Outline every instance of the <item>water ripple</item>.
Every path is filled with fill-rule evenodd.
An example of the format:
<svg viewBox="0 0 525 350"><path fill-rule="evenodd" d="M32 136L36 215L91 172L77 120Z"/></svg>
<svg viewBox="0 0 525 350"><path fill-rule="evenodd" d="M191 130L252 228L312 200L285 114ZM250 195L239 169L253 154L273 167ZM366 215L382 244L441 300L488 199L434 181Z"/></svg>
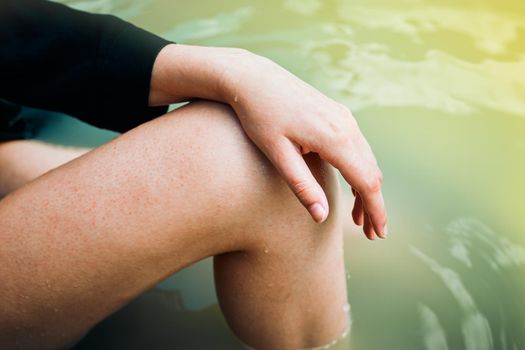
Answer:
<svg viewBox="0 0 525 350"><path fill-rule="evenodd" d="M112 1L104 0L51 0L57 2L62 3L68 6L76 9L93 13L108 13L117 15L123 18L130 18L138 16L144 13L145 8L151 3L151 0L134 1L130 0L110 0Z"/></svg>
<svg viewBox="0 0 525 350"><path fill-rule="evenodd" d="M489 227L477 219L471 218L460 218L449 224L447 228L447 232L450 237L451 243L450 253L455 258L469 267L471 267L470 251L476 240L476 252L482 256L493 270L498 270L507 267L519 266L525 264L525 249L521 246L512 242L506 237L498 234Z"/></svg>
<svg viewBox="0 0 525 350"><path fill-rule="evenodd" d="M422 324L423 339L425 346L426 350L448 350L448 347L444 330L440 323L438 318L434 312L427 306L421 303L418 306L418 307Z"/></svg>
<svg viewBox="0 0 525 350"><path fill-rule="evenodd" d="M254 15L255 11L254 7L247 6L245 7L241 7L233 11L220 13L208 18L194 20L182 23L176 25L174 29L164 34L164 37L169 38L178 42L182 42L207 38L225 34L239 30L242 26L242 24L249 20Z"/></svg>
<svg viewBox="0 0 525 350"><path fill-rule="evenodd" d="M489 350L493 349L493 343L492 334L488 320L479 310L473 298L463 283L458 273L451 269L443 266L433 259L415 247L411 246L411 252L428 266L441 280L451 293L458 304L462 313L461 327L466 350ZM435 322L426 323L427 326L435 326ZM432 331L439 332L439 329ZM428 329L426 334L429 334Z"/></svg>

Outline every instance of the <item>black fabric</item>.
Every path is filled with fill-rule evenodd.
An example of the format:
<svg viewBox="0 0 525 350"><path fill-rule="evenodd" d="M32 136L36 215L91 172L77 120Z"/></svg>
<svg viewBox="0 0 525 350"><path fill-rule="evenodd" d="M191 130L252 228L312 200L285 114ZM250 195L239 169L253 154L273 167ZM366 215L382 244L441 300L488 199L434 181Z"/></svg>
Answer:
<svg viewBox="0 0 525 350"><path fill-rule="evenodd" d="M11 103L67 113L95 126L123 132L166 112L167 107L148 107L148 101L152 68L156 57L161 49L170 42L111 15L92 14L72 9L64 5L42 0L0 0L0 98ZM13 115L7 115L0 100L0 128L7 122L13 122Z"/></svg>
<svg viewBox="0 0 525 350"><path fill-rule="evenodd" d="M21 109L20 106L12 104L6 101L0 99L0 142L11 140L22 139L30 138L33 135L30 135L30 131L24 120L20 117L20 113Z"/></svg>

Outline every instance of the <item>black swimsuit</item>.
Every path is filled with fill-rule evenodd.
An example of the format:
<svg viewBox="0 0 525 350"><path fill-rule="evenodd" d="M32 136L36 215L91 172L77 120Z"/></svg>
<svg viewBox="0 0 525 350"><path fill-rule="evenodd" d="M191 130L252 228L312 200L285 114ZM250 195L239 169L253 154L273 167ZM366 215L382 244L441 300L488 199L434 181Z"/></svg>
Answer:
<svg viewBox="0 0 525 350"><path fill-rule="evenodd" d="M31 138L32 134L29 129L25 122L20 115L20 106L11 104L6 101L0 100L0 142L8 140L21 139Z"/></svg>
<svg viewBox="0 0 525 350"><path fill-rule="evenodd" d="M64 5L42 0L1 0L0 8L0 140L31 138L36 126L21 117L19 105L65 113L99 127L121 132L128 130L166 112L167 107L148 107L148 101L152 68L156 57L162 48L170 42L111 15L92 14L72 9Z"/></svg>

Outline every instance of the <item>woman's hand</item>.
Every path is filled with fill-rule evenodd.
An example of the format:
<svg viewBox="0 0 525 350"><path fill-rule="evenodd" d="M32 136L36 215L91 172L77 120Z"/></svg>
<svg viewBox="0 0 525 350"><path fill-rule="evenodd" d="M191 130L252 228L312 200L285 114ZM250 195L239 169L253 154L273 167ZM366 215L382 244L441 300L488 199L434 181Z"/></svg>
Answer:
<svg viewBox="0 0 525 350"><path fill-rule="evenodd" d="M386 212L381 191L382 175L375 158L350 111L343 105L334 101L268 59L238 49L210 48L179 45L170 45L161 51L154 66L150 99L150 105L169 103L186 98L197 97L221 101L230 104L237 114L246 133L265 154L278 170L303 205L307 208L314 220L321 222L325 220L329 210L326 196L307 166L302 155L314 152L338 169L351 187L356 198L352 215L355 223L362 226L367 238L374 239L376 235L386 239Z"/></svg>

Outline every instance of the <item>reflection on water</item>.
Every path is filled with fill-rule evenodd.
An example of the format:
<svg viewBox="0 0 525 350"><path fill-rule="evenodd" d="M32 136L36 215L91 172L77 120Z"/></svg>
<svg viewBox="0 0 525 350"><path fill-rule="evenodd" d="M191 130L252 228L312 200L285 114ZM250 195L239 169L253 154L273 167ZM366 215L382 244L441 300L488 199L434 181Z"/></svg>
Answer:
<svg viewBox="0 0 525 350"><path fill-rule="evenodd" d="M497 270L507 267L519 266L525 264L525 250L522 246L512 243L509 239L504 236L497 234L488 227L478 220L470 218L464 218L452 222L447 229L451 242L451 254L456 258L464 263L469 267L472 267L472 263L469 257L471 254L480 255L492 269ZM475 251L470 252L471 248L475 246Z"/></svg>
<svg viewBox="0 0 525 350"><path fill-rule="evenodd" d="M480 221L472 218L460 218L450 223L447 228L447 236L443 238L449 241L451 255L471 269L477 264L481 265L482 270L486 272L489 267L498 272L506 268L518 267L525 263L525 249L521 246L511 242L508 238L497 234L487 226ZM438 277L453 296L461 311L461 327L464 340L464 348L468 350L477 350L494 349L493 336L502 341L497 348L504 349L513 349L518 347L515 343L512 348L507 339L506 330L491 329L490 322L479 309L476 302L465 285L459 273L439 262L412 245L409 250L417 257ZM427 305L419 304L420 312L423 328L423 338L427 349L447 349L446 333L435 313ZM475 264L472 256L477 256ZM507 310L500 310L503 314Z"/></svg>
<svg viewBox="0 0 525 350"><path fill-rule="evenodd" d="M57 1L80 10L87 11L94 13L101 13L118 14L119 17L126 18L138 16L143 13L145 9L151 2L151 0L143 0L139 1L127 0L110 0L112 1L104 0L63 0Z"/></svg>
<svg viewBox="0 0 525 350"><path fill-rule="evenodd" d="M423 304L418 305L419 308L422 326L422 334L424 343L426 350L448 350L448 347L444 330L439 321L435 313L427 306Z"/></svg>
<svg viewBox="0 0 525 350"><path fill-rule="evenodd" d="M185 42L191 39L194 40L221 35L232 32L238 31L242 25L251 19L254 13L254 8L246 6L247 7L242 7L230 12L220 13L210 18L199 20L194 20L183 23L179 23L172 31L163 34L164 37L171 38L177 42Z"/></svg>
<svg viewBox="0 0 525 350"><path fill-rule="evenodd" d="M448 268L442 266L434 260L415 248L412 248L413 253L420 258L423 262L427 264L431 271L437 274L454 297L462 312L462 317L461 326L464 338L465 345L465 349L470 350L485 350L492 349L493 342L492 341L490 326L487 320L479 311L474 300L465 287L459 275L454 271ZM426 314L433 312L427 307L425 307ZM428 334L424 334L426 342L428 342ZM431 326L427 321L426 327Z"/></svg>
<svg viewBox="0 0 525 350"><path fill-rule="evenodd" d="M360 350L397 349L457 350L525 349L525 306L520 302L525 290L525 207L525 2L519 0L458 1L378 0L317 0L221 1L201 0L192 2L111 0L80 1L68 0L68 4L95 12L112 12L177 42L206 45L243 47L270 57L332 97L348 105L353 111L376 154L385 176L385 196L389 210L390 238L385 242L367 243L352 224L348 226L345 261L352 276L348 281L354 323L349 343L335 348ZM84 344L97 344L97 348L199 348L229 349L240 347L225 325L216 305L211 268L208 261L168 280L101 324L86 339Z"/></svg>
<svg viewBox="0 0 525 350"><path fill-rule="evenodd" d="M321 7L323 3L319 0L308 0L304 1L290 0L284 0L284 7L298 14L305 15L314 15Z"/></svg>

